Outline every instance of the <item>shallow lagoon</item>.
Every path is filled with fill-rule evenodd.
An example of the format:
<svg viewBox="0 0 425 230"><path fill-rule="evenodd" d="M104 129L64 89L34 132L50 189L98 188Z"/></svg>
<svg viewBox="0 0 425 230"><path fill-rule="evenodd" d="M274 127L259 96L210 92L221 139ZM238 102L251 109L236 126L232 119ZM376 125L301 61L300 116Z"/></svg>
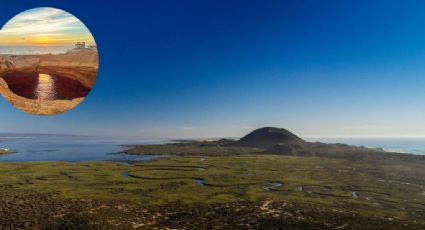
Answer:
<svg viewBox="0 0 425 230"><path fill-rule="evenodd" d="M72 162L77 161L117 161L146 160L154 158L156 156L135 156L116 153L124 149L121 144L141 144L164 143L160 141L141 141L132 139L118 138L92 137L65 135L24 134L0 134L0 147L12 149L17 151L17 153L4 155L0 155L0 162L15 162L48 161L68 161Z"/></svg>
<svg viewBox="0 0 425 230"><path fill-rule="evenodd" d="M0 148L8 148L18 151L14 154L0 155L0 162L53 161L120 161L143 160L149 160L157 156L140 156L121 154L115 154L125 148L120 145L143 144L162 144L168 142L165 140L145 140L124 138L101 137L66 135L32 134L0 134ZM356 145L362 145L370 147L380 147L389 151L408 152L416 154L425 154L425 139L344 139L309 139L309 141L320 141L330 143L344 143Z"/></svg>

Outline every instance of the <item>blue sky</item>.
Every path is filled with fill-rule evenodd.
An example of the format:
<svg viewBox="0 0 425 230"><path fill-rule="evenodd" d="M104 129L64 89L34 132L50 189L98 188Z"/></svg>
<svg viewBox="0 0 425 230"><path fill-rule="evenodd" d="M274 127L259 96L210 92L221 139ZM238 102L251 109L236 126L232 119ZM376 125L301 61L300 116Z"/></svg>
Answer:
<svg viewBox="0 0 425 230"><path fill-rule="evenodd" d="M81 19L94 35L100 52L100 64L98 80L91 93L82 104L67 113L51 117L32 116L16 110L4 100L0 100L0 132L33 132L133 136L144 138L177 137L239 136L257 127L266 126L285 127L303 137L410 137L425 136L425 26L424 1L357 1L164 1L102 1L101 5L93 1L22 1L4 4L0 10L0 21L5 22L18 13L33 7L48 6L65 10Z"/></svg>

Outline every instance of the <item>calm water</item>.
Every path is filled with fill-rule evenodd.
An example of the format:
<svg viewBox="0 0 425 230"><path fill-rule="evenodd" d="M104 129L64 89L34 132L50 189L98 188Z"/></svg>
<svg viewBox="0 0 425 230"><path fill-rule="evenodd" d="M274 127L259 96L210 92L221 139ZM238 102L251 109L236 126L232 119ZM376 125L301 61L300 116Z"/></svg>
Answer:
<svg viewBox="0 0 425 230"><path fill-rule="evenodd" d="M2 78L6 81L11 91L20 96L31 99L56 100L68 100L85 97L90 92L89 88L82 85L79 81L73 80L65 76L57 75L49 75L44 73L34 72L27 72L15 71L3 74L2 73Z"/></svg>
<svg viewBox="0 0 425 230"><path fill-rule="evenodd" d="M54 100L56 97L56 86L55 81L53 77L47 74L39 74L38 79L38 83L35 90L35 96L37 99L48 100Z"/></svg>
<svg viewBox="0 0 425 230"><path fill-rule="evenodd" d="M326 143L343 143L353 145L369 147L376 148L382 148L387 151L394 152L409 153L421 155L425 155L425 138L309 138L308 141L318 141Z"/></svg>
<svg viewBox="0 0 425 230"><path fill-rule="evenodd" d="M115 138L91 137L64 135L16 134L0 134L0 147L14 149L19 153L4 155L0 155L0 162L44 161L100 161L111 160L115 161L138 160L144 160L151 159L155 156L135 156L119 154L114 154L124 149L119 145L126 144L160 144L166 142L157 140L147 141L133 139ZM314 139L308 139L308 141L318 141L328 143L344 143L354 145L379 148L382 148L388 151L402 152L425 155L425 139L371 139L337 138L329 139L318 138Z"/></svg>
<svg viewBox="0 0 425 230"><path fill-rule="evenodd" d="M44 54L56 54L65 53L75 47L71 46L0 46L0 54L19 54L23 55Z"/></svg>
<svg viewBox="0 0 425 230"><path fill-rule="evenodd" d="M114 139L110 139L98 137L69 136L67 135L36 135L0 134L0 148L8 148L18 151L14 154L0 155L0 162L44 161L97 161L112 160L116 161L135 160L144 160L153 158L153 156L135 156L118 154L112 154L124 149L119 145L124 144L135 144L162 143L159 141L143 141L124 139L120 138Z"/></svg>

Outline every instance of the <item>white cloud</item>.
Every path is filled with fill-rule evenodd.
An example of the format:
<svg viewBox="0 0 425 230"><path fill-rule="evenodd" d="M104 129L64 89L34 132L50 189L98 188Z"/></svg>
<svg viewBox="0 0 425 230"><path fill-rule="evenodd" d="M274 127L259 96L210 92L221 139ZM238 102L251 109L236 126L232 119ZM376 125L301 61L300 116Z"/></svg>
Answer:
<svg viewBox="0 0 425 230"><path fill-rule="evenodd" d="M8 22L4 26L1 31L1 35L24 36L37 34L50 35L67 32L74 30L81 30L85 31L86 29L82 23L77 18L70 14L64 11L58 9L52 8L37 8L32 10L26 11L15 16Z"/></svg>

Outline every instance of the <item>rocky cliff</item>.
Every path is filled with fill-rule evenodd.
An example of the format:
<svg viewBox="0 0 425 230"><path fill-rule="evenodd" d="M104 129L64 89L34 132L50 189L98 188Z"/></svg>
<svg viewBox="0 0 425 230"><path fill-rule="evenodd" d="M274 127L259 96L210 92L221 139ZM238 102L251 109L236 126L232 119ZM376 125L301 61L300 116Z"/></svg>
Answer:
<svg viewBox="0 0 425 230"><path fill-rule="evenodd" d="M12 92L8 87L7 83L0 77L0 92L6 100L8 100L16 108L31 114L43 115L47 115L58 114L65 112L73 108L81 102L85 98L79 98L71 100L40 100L28 99L17 95Z"/></svg>
<svg viewBox="0 0 425 230"><path fill-rule="evenodd" d="M52 75L56 75L77 81L87 88L91 89L95 82L98 70L98 53L94 50L85 49L85 50L72 51L65 54L51 55L52 54L42 55L0 55L0 93L12 104L19 109L32 114L47 115L62 113L71 109L80 103L84 98L77 98L70 100L52 100L30 99L20 96L12 92L7 83L2 77L9 73L18 72L29 72L42 73Z"/></svg>
<svg viewBox="0 0 425 230"><path fill-rule="evenodd" d="M89 88L93 86L96 79L99 64L97 51L86 49L63 54L53 55L48 54L46 55L0 55L0 74L3 73L12 71L31 72L38 72L46 74L57 75L69 78L73 80L77 80L85 86Z"/></svg>

